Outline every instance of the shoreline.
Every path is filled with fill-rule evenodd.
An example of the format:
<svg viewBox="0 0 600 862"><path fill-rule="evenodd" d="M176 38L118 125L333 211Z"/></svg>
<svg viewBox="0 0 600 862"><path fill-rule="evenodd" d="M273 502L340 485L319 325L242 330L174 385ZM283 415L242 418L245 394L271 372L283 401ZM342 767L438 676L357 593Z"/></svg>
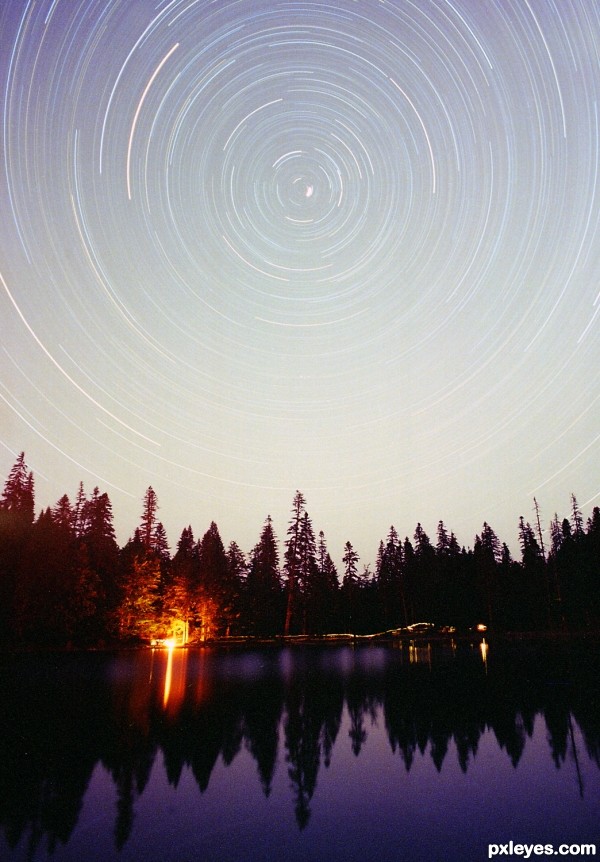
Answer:
<svg viewBox="0 0 600 862"><path fill-rule="evenodd" d="M407 633L381 633L362 635L347 633L337 633L321 636L303 635L277 636L273 638L261 638L252 636L224 637L178 645L115 642L90 646L68 645L38 645L16 644L0 646L0 654L101 653L155 650L166 651L175 650L284 648L352 646L367 647L372 645L394 647L414 644L451 645L485 642L499 644L580 644L584 642L600 643L600 631L579 630L571 632L480 632L444 633L429 632Z"/></svg>

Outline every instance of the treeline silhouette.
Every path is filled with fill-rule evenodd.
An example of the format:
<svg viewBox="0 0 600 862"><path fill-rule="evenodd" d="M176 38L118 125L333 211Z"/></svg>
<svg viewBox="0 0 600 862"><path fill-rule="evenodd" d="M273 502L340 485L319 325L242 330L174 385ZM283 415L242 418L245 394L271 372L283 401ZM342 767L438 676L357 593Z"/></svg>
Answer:
<svg viewBox="0 0 600 862"><path fill-rule="evenodd" d="M316 535L301 491L295 493L281 557L272 519L267 517L255 547L245 554L234 540L226 549L214 521L197 541L190 525L184 528L173 553L169 547L155 491L149 486L143 498L139 525L127 543L119 548L115 536L111 500L96 487L88 496L81 483L74 501L65 494L52 506L35 514L34 479L21 453L7 477L0 502L0 640L42 645L96 645L102 643L145 641L175 636L182 642L202 642L219 637L238 636L271 638L282 635L321 635L334 632L361 634L392 630L421 621L461 631L480 623L499 631L584 631L600 627L600 508L595 507L586 522L573 494L569 517L551 519L547 547L536 504L535 526L519 518L520 559L513 559L510 551L486 522L471 548L462 547L441 520L434 541L418 523L412 538L401 539L393 525L379 545L374 571L362 566L350 540L345 544L341 572L337 571L322 531Z"/></svg>
<svg viewBox="0 0 600 862"><path fill-rule="evenodd" d="M228 768L243 751L251 753L257 779L232 792L271 794L276 769L284 769L298 828L307 825L320 772L336 757L359 757L368 747L369 734L384 728L392 755L404 765L397 773L399 799L404 791L403 778L421 758L430 758L439 773L450 758L465 774L477 757L482 737L490 731L514 768L518 768L538 720L545 723L546 752L558 769L566 766L575 792L583 794L590 764L600 768L600 691L596 665L584 648L536 645L492 649L484 664L479 651L466 644L432 644L416 657L405 643L402 649L337 647L236 652L229 650L156 650L63 654L59 663L50 655L16 654L0 663L0 760L0 824L11 848L30 843L30 859L44 840L50 850L69 841L83 807L83 798L98 763L109 773L115 786L114 841L119 850L126 844L134 822L136 801L143 795L157 757L161 755L168 784L177 788L184 772L191 772L201 794L206 791L219 760Z"/></svg>

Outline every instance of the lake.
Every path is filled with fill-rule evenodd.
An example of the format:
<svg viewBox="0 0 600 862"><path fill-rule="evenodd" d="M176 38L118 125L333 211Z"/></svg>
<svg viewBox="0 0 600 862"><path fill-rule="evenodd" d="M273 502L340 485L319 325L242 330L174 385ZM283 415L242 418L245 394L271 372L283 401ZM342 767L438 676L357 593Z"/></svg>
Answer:
<svg viewBox="0 0 600 862"><path fill-rule="evenodd" d="M202 860L337 862L474 862L488 858L488 844L597 844L600 856L600 667L598 644L508 643L477 639L472 642L415 641L396 646L324 646L147 650L113 653L13 654L0 656L0 858L8 860L191 862Z"/></svg>

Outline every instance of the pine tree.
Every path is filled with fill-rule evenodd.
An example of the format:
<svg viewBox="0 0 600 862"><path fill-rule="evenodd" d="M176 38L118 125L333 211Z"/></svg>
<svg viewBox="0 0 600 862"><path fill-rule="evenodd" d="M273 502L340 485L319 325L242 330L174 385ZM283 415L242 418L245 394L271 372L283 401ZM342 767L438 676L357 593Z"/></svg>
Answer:
<svg viewBox="0 0 600 862"><path fill-rule="evenodd" d="M198 544L199 568L199 576L194 599L201 628L201 640L220 635L230 635L232 626L237 620L239 603L239 584L230 575L227 558L222 540L216 522L211 522L210 526Z"/></svg>
<svg viewBox="0 0 600 862"><path fill-rule="evenodd" d="M319 635L332 631L336 624L339 586L336 568L327 548L324 532L321 530L318 537L316 569L314 570L307 599L308 606L307 611L309 633Z"/></svg>
<svg viewBox="0 0 600 862"><path fill-rule="evenodd" d="M513 591L513 599L518 621L521 627L525 629L540 629L548 624L550 610L548 585L546 579L545 565L542 552L530 523L521 516L519 520L519 541L521 545L523 578L521 583Z"/></svg>
<svg viewBox="0 0 600 862"><path fill-rule="evenodd" d="M297 612L299 601L299 576L301 561L301 549L300 542L302 521L305 509L305 499L300 491L296 491L292 506L292 514L287 533L288 537L285 544L284 565L284 571L286 579L287 602L284 629L284 635L290 635L293 619Z"/></svg>
<svg viewBox="0 0 600 862"><path fill-rule="evenodd" d="M382 613L382 623L384 628L395 628L407 624L407 613L404 580L404 568L403 551L396 528L392 525L389 530L386 543L380 542L375 574Z"/></svg>
<svg viewBox="0 0 600 862"><path fill-rule="evenodd" d="M127 569L119 610L120 637L129 638L141 638L147 640L166 636L165 623L161 615L161 572L159 558L155 555L148 555L144 553L134 555Z"/></svg>
<svg viewBox="0 0 600 862"><path fill-rule="evenodd" d="M152 486L149 486L145 494L143 504L143 508L140 525L140 533L141 539L146 551L154 550L154 542L157 519L158 503L157 496Z"/></svg>
<svg viewBox="0 0 600 862"><path fill-rule="evenodd" d="M573 492L571 495L571 508L572 516L573 536L575 541L579 541L584 535L583 520L583 516L576 497Z"/></svg>
<svg viewBox="0 0 600 862"><path fill-rule="evenodd" d="M350 541L346 541L344 548L344 554L342 558L342 561L344 565L344 574L342 584L357 584L357 565L359 558Z"/></svg>
<svg viewBox="0 0 600 862"><path fill-rule="evenodd" d="M536 516L536 523L538 534L539 544L544 562L546 558L546 553L541 524L540 512L540 508L536 498L534 496L533 500L534 504L534 509Z"/></svg>
<svg viewBox="0 0 600 862"><path fill-rule="evenodd" d="M189 526L183 529L177 545L177 549L172 561L171 572L173 579L182 581L186 588L191 587L198 579L198 548L196 544L191 526Z"/></svg>
<svg viewBox="0 0 600 862"><path fill-rule="evenodd" d="M406 617L408 622L416 622L415 610L416 588L417 590L416 575L417 563L414 548L409 538L405 537L402 547L404 580L405 586Z"/></svg>
<svg viewBox="0 0 600 862"><path fill-rule="evenodd" d="M445 556L449 554L450 550L450 537L442 520L438 521L437 534L437 540L436 551L439 556Z"/></svg>
<svg viewBox="0 0 600 862"><path fill-rule="evenodd" d="M550 557L556 559L562 545L563 539L563 535L561 525L557 514L556 512L550 524L550 542L551 540Z"/></svg>
<svg viewBox="0 0 600 862"><path fill-rule="evenodd" d="M16 516L27 526L32 526L34 515L34 485L33 474L29 471L25 461L25 453L21 452L11 470L6 481L0 502L0 511L9 515Z"/></svg>
<svg viewBox="0 0 600 862"><path fill-rule="evenodd" d="M435 550L428 535L420 523L417 523L414 534L415 561L414 572L414 595L413 600L418 621L431 621L438 622L440 617L439 598L439 587L437 573Z"/></svg>
<svg viewBox="0 0 600 862"><path fill-rule="evenodd" d="M120 554L116 540L113 519L112 505L107 493L101 493L96 486L83 507L81 521L84 530L78 541L80 547L85 546L90 568L99 576L101 587L99 593L104 603L102 612L106 634L110 636L118 629L118 618L117 609L121 595L121 581Z"/></svg>
<svg viewBox="0 0 600 862"><path fill-rule="evenodd" d="M73 522L76 536L81 537L85 532L86 526L85 522L86 502L87 502L83 482L79 482L78 491L75 503L73 509Z"/></svg>
<svg viewBox="0 0 600 862"><path fill-rule="evenodd" d="M163 523L159 521L156 524L153 534L152 541L152 550L159 558L162 562L167 563L170 561L170 550L166 533Z"/></svg>
<svg viewBox="0 0 600 862"><path fill-rule="evenodd" d="M27 468L24 453L21 453L8 475L0 501L0 641L10 641L16 632L15 620L17 610L15 606L19 572L22 568L21 562L32 532L34 515L34 486L33 475Z"/></svg>
<svg viewBox="0 0 600 862"><path fill-rule="evenodd" d="M479 597L477 616L485 620L488 625L495 625L498 606L498 594L499 590L498 577L498 566L502 553L500 542L495 532L485 521L481 533L475 537L474 552L474 561L476 572Z"/></svg>
<svg viewBox="0 0 600 862"><path fill-rule="evenodd" d="M301 523L300 538L300 556L298 574L298 582L300 598L301 618L301 629L303 634L315 634L321 627L318 622L319 612L318 608L319 598L319 573L316 555L316 542L313 527L308 513L304 511Z"/></svg>
<svg viewBox="0 0 600 862"><path fill-rule="evenodd" d="M52 511L52 516L54 523L68 531L69 535L75 535L74 524L74 513L68 496L65 493L56 503Z"/></svg>
<svg viewBox="0 0 600 862"><path fill-rule="evenodd" d="M164 589L163 606L168 628L172 630L177 626L183 626L182 637L187 644L189 633L189 627L192 617L193 596L194 590L198 583L198 551L191 525L182 530L175 554L170 565L169 579Z"/></svg>
<svg viewBox="0 0 600 862"><path fill-rule="evenodd" d="M281 631L281 580L279 570L279 554L271 517L268 516L262 529L259 541L252 551L245 588L247 627L256 637L273 637Z"/></svg>
<svg viewBox="0 0 600 862"><path fill-rule="evenodd" d="M359 555L354 549L350 541L346 541L344 548L344 553L342 559L344 570L341 589L341 595L345 612L345 627L350 632L356 634L358 629L357 622L359 594L359 584L357 563L359 559Z"/></svg>
<svg viewBox="0 0 600 862"><path fill-rule="evenodd" d="M247 565L245 555L237 543L232 540L229 544L227 550L227 558L229 577L240 583L245 580L247 572Z"/></svg>

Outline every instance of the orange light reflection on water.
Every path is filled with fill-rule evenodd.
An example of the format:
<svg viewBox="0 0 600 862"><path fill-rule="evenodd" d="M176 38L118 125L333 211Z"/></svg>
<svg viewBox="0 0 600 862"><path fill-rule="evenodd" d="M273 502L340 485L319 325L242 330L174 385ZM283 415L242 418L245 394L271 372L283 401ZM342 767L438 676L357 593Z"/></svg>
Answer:
<svg viewBox="0 0 600 862"><path fill-rule="evenodd" d="M169 713L174 715L178 713L184 701L186 686L188 651L187 649L176 648L174 645L169 645L167 652L167 661L165 675L163 694L163 708L168 709Z"/></svg>
<svg viewBox="0 0 600 862"><path fill-rule="evenodd" d="M485 639L482 639L480 646L480 650L484 666L487 669L488 645Z"/></svg>
<svg viewBox="0 0 600 862"><path fill-rule="evenodd" d="M163 705L165 708L168 706L171 689L172 677L173 656L174 648L173 644L169 644L167 648L168 650L167 664L165 676L163 699Z"/></svg>

